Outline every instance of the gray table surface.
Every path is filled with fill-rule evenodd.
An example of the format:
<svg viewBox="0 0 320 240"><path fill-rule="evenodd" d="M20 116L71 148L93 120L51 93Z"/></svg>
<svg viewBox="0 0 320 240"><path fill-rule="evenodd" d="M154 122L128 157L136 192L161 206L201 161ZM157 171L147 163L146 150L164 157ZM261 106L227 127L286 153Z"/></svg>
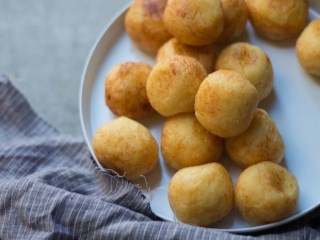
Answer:
<svg viewBox="0 0 320 240"><path fill-rule="evenodd" d="M0 72L9 76L15 85L27 98L37 113L63 133L82 138L82 132L79 118L78 107L79 89L82 71L89 52L99 34L120 9L130 2L130 0L94 0L90 1L84 0L30 0L26 1L18 0L0 0Z"/></svg>

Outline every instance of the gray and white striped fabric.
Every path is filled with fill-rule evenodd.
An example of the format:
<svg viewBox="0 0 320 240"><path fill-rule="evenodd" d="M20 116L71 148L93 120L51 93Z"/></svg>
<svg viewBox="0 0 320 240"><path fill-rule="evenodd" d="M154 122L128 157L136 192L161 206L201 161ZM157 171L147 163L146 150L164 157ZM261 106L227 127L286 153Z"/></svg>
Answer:
<svg viewBox="0 0 320 240"><path fill-rule="evenodd" d="M90 239L224 239L320 239L320 234L302 221L297 221L286 226L256 236L241 236L215 230L196 227L162 221L151 212L149 204L139 190L129 182L124 179L113 175L100 172L91 159L84 142L63 135L36 115L22 95L15 89L6 77L0 75L0 239Z"/></svg>

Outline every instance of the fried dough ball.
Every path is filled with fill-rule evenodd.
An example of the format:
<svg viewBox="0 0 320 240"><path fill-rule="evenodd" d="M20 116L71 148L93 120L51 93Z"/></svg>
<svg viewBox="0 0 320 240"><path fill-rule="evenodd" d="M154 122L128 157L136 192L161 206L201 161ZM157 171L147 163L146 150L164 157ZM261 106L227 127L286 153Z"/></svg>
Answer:
<svg viewBox="0 0 320 240"><path fill-rule="evenodd" d="M308 2L305 0L247 0L247 6L250 19L256 31L265 37L272 40L279 40L288 39L293 37L297 35L305 26L308 15Z"/></svg>
<svg viewBox="0 0 320 240"><path fill-rule="evenodd" d="M93 149L98 160L105 168L113 170L124 176L130 180L139 178L140 176L148 173L154 168L158 160L158 146L156 141L147 128L135 121L125 117L120 117L105 124L98 129L94 136L93 143Z"/></svg>
<svg viewBox="0 0 320 240"><path fill-rule="evenodd" d="M208 74L214 71L214 65L216 57L213 46L211 45L202 46L196 47L191 46L180 43L177 39L173 38L163 45L158 51L156 60L158 61L162 61L171 57L175 55L182 55L192 57L199 61L205 68Z"/></svg>
<svg viewBox="0 0 320 240"><path fill-rule="evenodd" d="M222 8L224 15L224 28L217 41L218 42L226 42L231 40L235 38L245 31L246 24L248 17L247 8L245 0L220 0L222 7Z"/></svg>
<svg viewBox="0 0 320 240"><path fill-rule="evenodd" d="M264 224L270 223L282 220L292 214L296 208L298 200L299 190L298 184L294 176L282 166L272 162L262 162L248 168L241 173L235 187L235 199L236 205L245 219L253 223Z"/></svg>
<svg viewBox="0 0 320 240"><path fill-rule="evenodd" d="M162 45L172 37L165 27L163 20L163 14L167 1L168 0L135 0L130 7L126 14L125 19L125 26L126 30L133 41L137 46L146 51L151 53L155 53Z"/></svg>
<svg viewBox="0 0 320 240"><path fill-rule="evenodd" d="M164 23L170 33L181 42L188 45L197 46L208 45L218 38L223 29L224 23L224 18L222 8L219 0L183 0L185 1L177 0L168 0L164 13Z"/></svg>
<svg viewBox="0 0 320 240"><path fill-rule="evenodd" d="M236 71L244 75L256 88L258 92L258 97L259 101L268 96L272 89L274 76L273 73L273 68L268 56L264 51L257 47L248 43L242 42L238 42L230 45L221 51L216 61L216 70L223 69Z"/></svg>
<svg viewBox="0 0 320 240"><path fill-rule="evenodd" d="M206 72L203 66L196 60L190 57L177 55L163 61L159 61L153 69L147 81L147 94L152 107L162 115L165 116L171 116L178 113L189 112L194 112L194 106L195 96L201 83L206 76Z"/></svg>
<svg viewBox="0 0 320 240"><path fill-rule="evenodd" d="M231 138L225 140L226 149L229 155L234 162L243 167L248 167L262 161L271 161L277 163L281 161L284 155L285 149L285 145L281 136L275 124L266 111L261 109L257 109L253 119L249 128L245 132L238 136Z"/></svg>
<svg viewBox="0 0 320 240"><path fill-rule="evenodd" d="M161 149L164 160L174 169L180 169L186 167L199 165L215 161L218 161L222 154L223 148L223 140L220 138L215 136L205 129L197 120L193 113L186 113L173 116L167 119L163 126L161 144Z"/></svg>
<svg viewBox="0 0 320 240"><path fill-rule="evenodd" d="M299 62L305 69L307 71L312 74L316 76L320 76L320 19L316 20L312 20L309 24L304 30L298 39L296 45L296 50Z"/></svg>
<svg viewBox="0 0 320 240"><path fill-rule="evenodd" d="M257 90L255 88L247 79L237 72L230 70L220 70L210 74L202 83L195 98L195 113L197 118L202 125L212 133L223 138L237 136L246 130L249 126L257 108L258 98Z"/></svg>
<svg viewBox="0 0 320 240"><path fill-rule="evenodd" d="M231 177L223 166L218 163L210 163L202 165L184 168L178 171L172 178L170 183L168 192L170 205L177 218L182 222L202 226L208 226L218 221L228 214L233 207L234 195Z"/></svg>
<svg viewBox="0 0 320 240"><path fill-rule="evenodd" d="M147 80L152 69L149 65L142 63L125 62L125 63L119 64L113 67L106 77L105 82L105 97L106 103L110 109L113 113L119 116L126 116L130 118L137 119L141 118L147 115L153 111L148 99L146 91L146 86Z"/></svg>

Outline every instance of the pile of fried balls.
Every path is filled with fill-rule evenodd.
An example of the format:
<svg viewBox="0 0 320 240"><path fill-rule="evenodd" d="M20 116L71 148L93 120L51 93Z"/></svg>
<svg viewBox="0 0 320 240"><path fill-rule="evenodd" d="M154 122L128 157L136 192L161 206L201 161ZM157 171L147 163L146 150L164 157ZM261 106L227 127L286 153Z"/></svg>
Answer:
<svg viewBox="0 0 320 240"><path fill-rule="evenodd" d="M98 160L105 168L113 170L131 180L136 179L150 172L157 165L159 148L156 141L148 129L136 121L156 112L166 118L161 134L161 153L167 165L177 170L171 180L168 190L168 196L171 208L176 216L181 222L202 226L210 226L227 215L235 205L245 219L256 224L264 224L279 221L291 215L296 209L299 192L297 180L289 171L279 164L284 157L285 144L275 123L266 111L257 107L260 101L267 98L272 89L274 76L272 64L268 56L262 49L247 42L235 41L245 30L248 19L258 34L271 41L278 41L298 37L296 48L297 57L304 69L311 74L320 76L320 20L311 21L306 27L308 16L308 2L303 0L135 0L126 13L125 20L126 31L136 46L149 53L156 54L156 63L153 67L141 62L125 62L114 66L107 75L105 81L105 101L110 110L119 117L101 126L95 134L93 141L94 152ZM225 150L234 163L244 169L234 187L230 175L222 164L218 163ZM217 53L216 45L225 47Z"/></svg>

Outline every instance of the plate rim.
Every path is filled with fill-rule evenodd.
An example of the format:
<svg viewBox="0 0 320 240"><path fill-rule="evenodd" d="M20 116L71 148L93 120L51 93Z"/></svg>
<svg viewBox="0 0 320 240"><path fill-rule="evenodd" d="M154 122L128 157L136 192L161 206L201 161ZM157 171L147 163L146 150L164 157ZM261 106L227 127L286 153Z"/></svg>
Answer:
<svg viewBox="0 0 320 240"><path fill-rule="evenodd" d="M96 163L99 167L101 171L106 172L104 168L97 159L91 146L90 141L87 134L85 125L84 121L84 117L83 108L84 108L83 103L84 87L88 70L94 54L103 37L111 27L116 20L128 9L131 4L131 2L130 2L124 6L116 12L112 18L110 20L100 32L96 38L86 58L81 75L81 79L80 84L78 100L79 111L79 115L82 132L87 146Z"/></svg>
<svg viewBox="0 0 320 240"><path fill-rule="evenodd" d="M120 9L116 13L106 25L98 35L93 44L88 54L82 71L80 85L78 102L79 110L79 115L81 126L82 131L86 144L89 149L91 155L101 171L107 172L97 159L95 155L86 131L84 116L84 101L83 97L85 89L84 90L86 79L87 73L96 50L98 46L108 31L112 26L127 10L131 4L130 2ZM278 227L282 226L298 219L306 215L316 209L320 207L320 202L313 206L299 213L277 222L266 224L249 227L240 228L236 229L220 228L210 227L207 229L213 229L225 232L234 233L250 233L259 232L272 229ZM312 7L312 3L309 3L309 11L314 12L320 16L320 9L316 9ZM154 214L169 222L175 222L169 219L168 219L160 214Z"/></svg>

